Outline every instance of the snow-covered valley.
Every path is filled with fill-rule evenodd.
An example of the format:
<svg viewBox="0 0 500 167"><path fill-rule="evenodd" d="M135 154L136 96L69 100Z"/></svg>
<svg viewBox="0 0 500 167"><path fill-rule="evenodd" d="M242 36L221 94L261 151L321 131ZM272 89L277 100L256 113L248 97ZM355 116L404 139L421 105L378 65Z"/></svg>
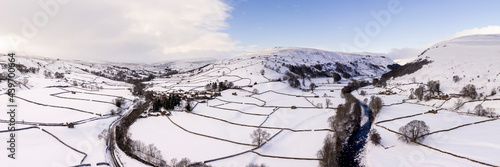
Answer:
<svg viewBox="0 0 500 167"><path fill-rule="evenodd" d="M393 61L383 56L370 54L333 52L304 48L271 48L228 59L191 62L187 61L156 64L95 63L79 61L45 59L21 56L16 57L17 69L15 78L16 86L16 161L6 161L7 156L0 156L1 166L148 166L143 160L156 166L176 166L189 165L225 167L238 167L253 164L264 164L268 166L318 166L325 158L319 156L319 151L324 149L325 139L337 135L331 125L341 105L346 102L345 87L360 81L372 82L382 77L379 83L360 86L350 94L368 106L372 96L381 98L383 105L373 119L371 128L380 134L380 144L374 143L370 138L356 159L360 166L500 166L500 162L497 157L500 152L500 122L500 78L500 35L479 35L459 38L433 45L414 61L402 67L395 66ZM422 136L426 140L409 143L399 140L400 128L413 120L423 120L429 128L429 133ZM0 135L0 141L8 141L11 133L6 128L10 122L10 114L0 114ZM391 76L389 72L404 69L423 60L430 62L411 72ZM137 111L141 113L124 131L127 120ZM2 69L7 69L9 60L7 55L0 58ZM2 108L6 106L10 95L1 93ZM0 80L0 89L4 92L8 91L7 80ZM167 107L172 99L179 97L180 101L176 105ZM475 94L468 89L462 90L468 85L474 85ZM255 132L264 136L262 140L255 140ZM124 150L119 143L123 141L128 146ZM136 91L139 83L144 87Z"/></svg>

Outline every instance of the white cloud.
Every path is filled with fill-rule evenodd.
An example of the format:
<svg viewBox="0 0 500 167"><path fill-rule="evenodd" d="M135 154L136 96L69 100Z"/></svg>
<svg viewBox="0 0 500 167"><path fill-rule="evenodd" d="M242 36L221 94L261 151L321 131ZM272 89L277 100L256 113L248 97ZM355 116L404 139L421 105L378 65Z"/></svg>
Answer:
<svg viewBox="0 0 500 167"><path fill-rule="evenodd" d="M468 29L458 32L457 32L453 35L444 37L439 40L440 41L448 40L459 37L464 36L479 34L500 34L500 26L492 25L489 26L477 28Z"/></svg>
<svg viewBox="0 0 500 167"><path fill-rule="evenodd" d="M403 48L397 49L395 48L390 50L387 54L388 57L396 61L397 62L402 59L409 59L417 57L424 49L420 48Z"/></svg>
<svg viewBox="0 0 500 167"><path fill-rule="evenodd" d="M233 8L222 0L150 0L146 1L126 0L110 0L106 1L96 0L81 1L73 0L43 0L39 1L25 0L16 0L0 6L0 10L5 11L0 17L5 22L0 28L0 43L4 43L10 34L16 34L20 37L24 37L28 41L20 43L18 52L26 52L34 55L73 59L96 59L116 61L146 61L151 62L172 59L177 59L181 57L212 56L216 53L223 55L231 54L240 50L239 41L232 39L228 34L220 32L228 27L227 19L231 17L230 13ZM35 35L31 38L27 36L23 28L27 25L23 18L35 24ZM37 2L56 2L46 10ZM2 47L2 52L15 49ZM53 18L48 11L55 11ZM45 24L36 24L46 20Z"/></svg>

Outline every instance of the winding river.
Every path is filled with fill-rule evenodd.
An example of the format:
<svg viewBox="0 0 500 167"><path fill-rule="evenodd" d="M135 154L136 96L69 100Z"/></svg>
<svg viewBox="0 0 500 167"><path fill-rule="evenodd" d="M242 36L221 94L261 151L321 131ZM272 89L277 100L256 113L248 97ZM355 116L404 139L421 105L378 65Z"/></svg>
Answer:
<svg viewBox="0 0 500 167"><path fill-rule="evenodd" d="M359 129L358 129L350 136L347 144L343 149L341 152L340 161L339 159L340 166L358 167L360 165L357 159L358 156L360 152L361 152L365 145L371 128L371 123L369 118L370 118L372 113L368 106L367 105L360 102L359 103L363 109L363 113L361 121L364 125L361 125Z"/></svg>

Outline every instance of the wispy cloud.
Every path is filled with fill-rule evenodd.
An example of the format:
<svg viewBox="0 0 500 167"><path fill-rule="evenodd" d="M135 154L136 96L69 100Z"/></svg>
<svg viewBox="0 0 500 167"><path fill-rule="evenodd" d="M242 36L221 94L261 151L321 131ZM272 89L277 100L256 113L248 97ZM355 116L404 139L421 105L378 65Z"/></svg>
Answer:
<svg viewBox="0 0 500 167"><path fill-rule="evenodd" d="M439 39L439 41L449 40L455 38L463 36L473 35L478 34L500 34L500 26L494 25L489 25L491 26L482 27L478 27L470 29L462 30L464 31L457 32L453 35L444 37Z"/></svg>
<svg viewBox="0 0 500 167"><path fill-rule="evenodd" d="M18 52L25 52L42 56L46 56L75 59L100 59L114 61L149 61L175 59L182 57L211 56L229 54L239 50L239 41L233 39L227 34L220 31L228 28L227 19L231 17L232 7L222 0L150 0L146 1L124 0L116 0L102 1L98 0L78 1L70 1L66 3L57 3L64 1L50 0L43 1L21 0L16 0L0 6L0 10L5 12L0 18L4 23L0 28L0 44L13 43L11 39L13 33L24 38L23 32L26 25L25 20L33 23L38 19L43 21L44 17L39 17L40 13L45 13L47 20L47 24L42 26L34 25L37 30L34 36L18 44ZM50 16L48 10L43 7L42 2L56 2L48 9L53 11L58 10L54 16ZM14 48L3 46L3 52Z"/></svg>
<svg viewBox="0 0 500 167"><path fill-rule="evenodd" d="M391 51L387 53L387 56L394 60L402 59L406 59L416 57L425 49L419 48L400 48L398 49L391 49Z"/></svg>

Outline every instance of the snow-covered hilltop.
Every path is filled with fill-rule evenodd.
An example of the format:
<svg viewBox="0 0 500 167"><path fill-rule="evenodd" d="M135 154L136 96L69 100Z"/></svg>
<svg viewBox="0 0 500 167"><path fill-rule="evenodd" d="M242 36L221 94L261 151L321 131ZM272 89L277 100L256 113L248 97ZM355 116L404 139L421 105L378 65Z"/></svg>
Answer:
<svg viewBox="0 0 500 167"><path fill-rule="evenodd" d="M323 71L327 75L331 75L331 73L337 73L341 75L345 78L351 78L348 76L363 76L372 77L379 76L389 71L390 71L389 65L395 64L392 60L386 57L372 54L355 53L333 52L309 48L287 47L277 47L273 48L261 50L241 56L240 58L251 57L257 59L261 59L266 61L266 67L276 70L279 72L285 72L281 69L284 67L297 66L295 67L302 66L311 67L311 71ZM317 76L320 77L327 77L325 76Z"/></svg>
<svg viewBox="0 0 500 167"><path fill-rule="evenodd" d="M440 81L442 91L446 93L455 93L459 92L461 88L468 84L472 84L476 85L478 93L490 94L491 90L499 87L500 77L500 34L495 35L474 35L461 37L435 44L421 54L418 59L432 62L414 73L397 78L393 81L404 83L414 78L419 82L426 82L430 80Z"/></svg>
<svg viewBox="0 0 500 167"><path fill-rule="evenodd" d="M364 60L369 61L377 65L386 64L386 65L395 63L391 59L381 56L372 54L358 53L334 52L316 49L311 48L289 47L276 47L272 48L260 50L244 55L245 56L272 56L276 55L283 58L289 62L289 63L293 63L309 65L321 64L323 62L342 62L340 63L359 61L360 59Z"/></svg>

